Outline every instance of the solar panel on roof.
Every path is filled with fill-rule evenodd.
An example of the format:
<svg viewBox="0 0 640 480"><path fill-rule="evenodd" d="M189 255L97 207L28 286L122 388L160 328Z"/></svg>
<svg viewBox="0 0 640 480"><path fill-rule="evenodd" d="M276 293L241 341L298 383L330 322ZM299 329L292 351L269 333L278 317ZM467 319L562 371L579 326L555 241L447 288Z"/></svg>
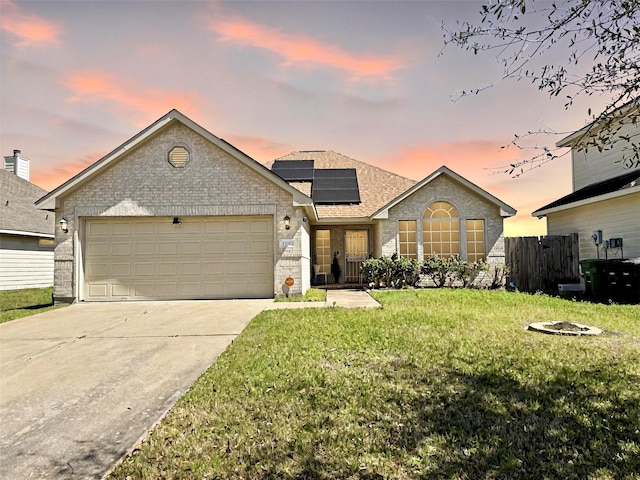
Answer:
<svg viewBox="0 0 640 480"><path fill-rule="evenodd" d="M357 179L356 170L352 168L344 169L315 169L311 195L313 200L317 204L347 204L360 203L359 189Z"/></svg>
<svg viewBox="0 0 640 480"><path fill-rule="evenodd" d="M313 181L314 177L314 160L276 160L272 165L271 170L286 181Z"/></svg>

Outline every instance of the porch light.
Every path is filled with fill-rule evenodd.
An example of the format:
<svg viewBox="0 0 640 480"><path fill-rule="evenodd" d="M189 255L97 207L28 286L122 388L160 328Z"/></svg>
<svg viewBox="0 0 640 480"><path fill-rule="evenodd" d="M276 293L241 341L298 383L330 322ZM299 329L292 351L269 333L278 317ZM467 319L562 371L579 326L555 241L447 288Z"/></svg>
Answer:
<svg viewBox="0 0 640 480"><path fill-rule="evenodd" d="M288 230L291 228L290 225L290 217L287 215L283 218L285 229Z"/></svg>
<svg viewBox="0 0 640 480"><path fill-rule="evenodd" d="M177 217L173 217L172 225L180 225L182 224L181 220Z"/></svg>
<svg viewBox="0 0 640 480"><path fill-rule="evenodd" d="M67 233L68 233L68 224L67 220L63 217L59 222L60 227L62 232Z"/></svg>

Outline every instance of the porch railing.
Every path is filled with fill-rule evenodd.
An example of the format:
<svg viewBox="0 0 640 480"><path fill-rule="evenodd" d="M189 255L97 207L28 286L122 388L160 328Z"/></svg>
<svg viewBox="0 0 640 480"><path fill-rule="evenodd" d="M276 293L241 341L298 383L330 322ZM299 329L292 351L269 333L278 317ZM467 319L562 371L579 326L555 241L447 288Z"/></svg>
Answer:
<svg viewBox="0 0 640 480"><path fill-rule="evenodd" d="M361 278L361 267L362 263L366 260L366 256L362 257L351 256L346 258L345 281L347 283L362 283Z"/></svg>

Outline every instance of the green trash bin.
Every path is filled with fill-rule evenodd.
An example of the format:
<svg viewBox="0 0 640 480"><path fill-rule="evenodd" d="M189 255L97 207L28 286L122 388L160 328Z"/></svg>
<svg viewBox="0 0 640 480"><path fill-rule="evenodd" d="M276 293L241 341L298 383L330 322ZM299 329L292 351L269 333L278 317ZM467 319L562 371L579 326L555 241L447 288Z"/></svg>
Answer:
<svg viewBox="0 0 640 480"><path fill-rule="evenodd" d="M605 263L605 260L599 259L588 259L580 261L580 265L585 282L585 295L592 298L599 299L606 299L608 295L608 281L604 267Z"/></svg>

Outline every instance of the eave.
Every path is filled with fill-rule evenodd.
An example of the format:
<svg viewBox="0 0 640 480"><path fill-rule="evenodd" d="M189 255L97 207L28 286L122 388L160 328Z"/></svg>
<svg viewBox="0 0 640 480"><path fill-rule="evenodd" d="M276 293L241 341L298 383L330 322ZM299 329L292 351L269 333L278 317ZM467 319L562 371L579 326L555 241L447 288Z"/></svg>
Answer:
<svg viewBox="0 0 640 480"><path fill-rule="evenodd" d="M581 200L550 208L545 208L534 211L531 215L533 217L541 218L548 215L548 214L555 213L603 201L617 198L635 193L640 193L640 185L633 187L624 189Z"/></svg>

